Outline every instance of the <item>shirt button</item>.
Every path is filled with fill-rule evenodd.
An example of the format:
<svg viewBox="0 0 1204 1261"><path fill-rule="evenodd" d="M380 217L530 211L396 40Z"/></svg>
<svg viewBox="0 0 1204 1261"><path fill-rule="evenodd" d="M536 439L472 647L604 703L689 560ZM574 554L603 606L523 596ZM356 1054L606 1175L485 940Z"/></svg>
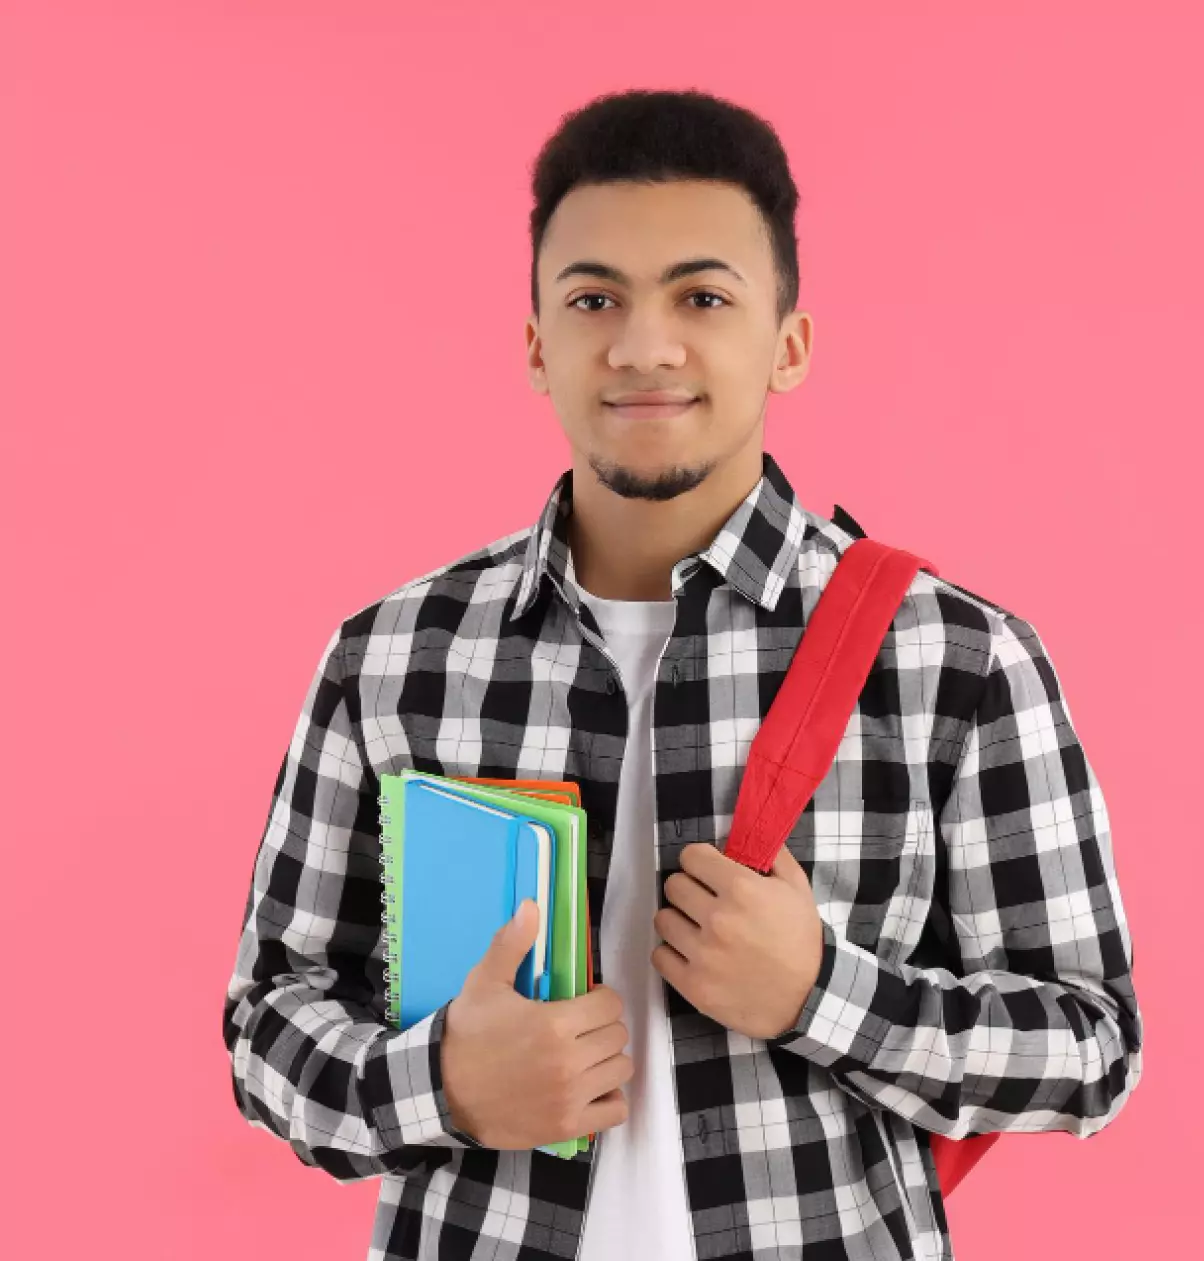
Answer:
<svg viewBox="0 0 1204 1261"><path fill-rule="evenodd" d="M612 673L606 677L606 691L608 695L614 695L617 690L617 683Z"/></svg>

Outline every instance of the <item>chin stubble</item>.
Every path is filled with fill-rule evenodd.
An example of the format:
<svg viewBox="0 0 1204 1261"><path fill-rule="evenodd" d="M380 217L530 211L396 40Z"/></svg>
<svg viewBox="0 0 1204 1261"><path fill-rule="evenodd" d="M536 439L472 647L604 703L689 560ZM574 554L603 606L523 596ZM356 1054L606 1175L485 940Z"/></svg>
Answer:
<svg viewBox="0 0 1204 1261"><path fill-rule="evenodd" d="M614 462L607 462L591 455L589 459L590 466L602 485L624 498L657 501L667 501L698 486L715 467L715 460L690 467L675 466L652 476L641 475Z"/></svg>

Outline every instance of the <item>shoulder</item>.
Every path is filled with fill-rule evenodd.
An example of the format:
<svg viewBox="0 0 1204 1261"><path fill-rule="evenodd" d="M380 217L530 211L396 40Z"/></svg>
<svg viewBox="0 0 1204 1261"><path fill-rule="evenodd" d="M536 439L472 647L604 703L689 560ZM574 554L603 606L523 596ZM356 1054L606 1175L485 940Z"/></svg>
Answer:
<svg viewBox="0 0 1204 1261"><path fill-rule="evenodd" d="M904 602L915 605L922 624L937 622L964 632L963 637L981 638L981 646L988 647L993 637L1001 632L1005 624L1028 625L1011 610L991 598L942 576L920 569L910 584ZM857 539L867 537L866 531L837 503L830 519L808 511L808 534L827 561L827 567L833 570L843 554ZM931 561L939 569L943 567L939 556L930 556Z"/></svg>
<svg viewBox="0 0 1204 1261"><path fill-rule="evenodd" d="M336 633L345 652L363 651L374 634L400 635L422 627L442 627L453 634L471 608L503 607L513 596L521 578L528 541L535 527L529 526L499 538L419 576L411 578L382 597L358 609L345 618Z"/></svg>

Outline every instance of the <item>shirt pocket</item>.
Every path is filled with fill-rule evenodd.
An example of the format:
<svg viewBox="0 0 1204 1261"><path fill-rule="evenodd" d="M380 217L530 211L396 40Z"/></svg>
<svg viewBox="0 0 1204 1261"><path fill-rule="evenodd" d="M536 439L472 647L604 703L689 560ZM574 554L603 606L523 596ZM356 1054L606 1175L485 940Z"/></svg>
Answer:
<svg viewBox="0 0 1204 1261"><path fill-rule="evenodd" d="M886 959L895 960L908 954L920 937L926 910L919 892L931 884L933 815L931 803L918 799L857 797L816 803L814 796L787 837L786 844L809 878L819 912L842 937Z"/></svg>

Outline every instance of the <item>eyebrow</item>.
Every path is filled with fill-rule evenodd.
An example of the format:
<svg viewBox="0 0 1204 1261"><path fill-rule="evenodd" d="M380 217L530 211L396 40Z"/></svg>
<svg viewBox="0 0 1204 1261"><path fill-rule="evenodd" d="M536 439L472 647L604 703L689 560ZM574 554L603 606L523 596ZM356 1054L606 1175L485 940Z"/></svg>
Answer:
<svg viewBox="0 0 1204 1261"><path fill-rule="evenodd" d="M721 259L703 257L679 261L665 268L660 277L660 285L666 285L687 276L706 271L723 271L730 274L743 284L747 283L742 275L733 267ZM594 260L580 260L567 266L557 274L554 280L558 283L573 275L591 276L630 287L630 279L619 269Z"/></svg>

